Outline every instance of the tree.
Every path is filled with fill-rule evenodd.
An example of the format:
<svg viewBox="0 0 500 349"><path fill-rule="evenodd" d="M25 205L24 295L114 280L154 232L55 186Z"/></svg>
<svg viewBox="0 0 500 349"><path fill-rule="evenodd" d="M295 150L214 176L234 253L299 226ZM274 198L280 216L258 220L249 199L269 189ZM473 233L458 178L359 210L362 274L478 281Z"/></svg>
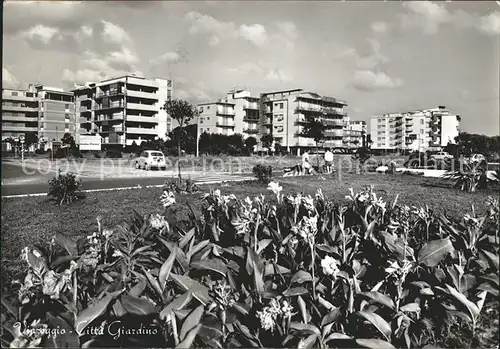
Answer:
<svg viewBox="0 0 500 349"><path fill-rule="evenodd" d="M365 146L357 149L355 153L352 157L353 160L357 160L361 168L361 174L365 173L364 172L364 165L366 162L371 156L370 152L370 148L369 148Z"/></svg>
<svg viewBox="0 0 500 349"><path fill-rule="evenodd" d="M315 142L315 143L317 150L319 150L318 143L324 139L325 138L324 133L326 129L326 127L323 122L322 123L320 119L310 119L303 127L302 133L301 133L303 137L312 138ZM317 160L317 165L319 169L319 158L320 157L316 156Z"/></svg>
<svg viewBox="0 0 500 349"><path fill-rule="evenodd" d="M185 126L194 118L198 116L198 112L197 108L190 103L186 101L172 99L174 100L167 100L165 104L162 109L164 109L170 117L178 123L179 127L178 135L176 141L179 160L181 156L181 140L183 135L185 131ZM179 185L181 185L182 178L181 175L181 168L180 161L178 161L178 169Z"/></svg>
<svg viewBox="0 0 500 349"><path fill-rule="evenodd" d="M274 139L272 135L270 134L266 134L261 137L261 142L263 147L268 149L270 148L272 144Z"/></svg>
<svg viewBox="0 0 500 349"><path fill-rule="evenodd" d="M27 132L25 135L25 146L29 149L31 145L36 144L38 144L38 137L37 132Z"/></svg>
<svg viewBox="0 0 500 349"><path fill-rule="evenodd" d="M65 133L62 138L61 141L63 145L68 145L69 147L69 149L73 150L76 149L76 144L73 137L70 133ZM67 146L66 152L66 156L70 155L69 154L68 147Z"/></svg>
<svg viewBox="0 0 500 349"><path fill-rule="evenodd" d="M245 141L244 143L248 153L250 154L253 152L254 146L258 143L255 137L248 137Z"/></svg>

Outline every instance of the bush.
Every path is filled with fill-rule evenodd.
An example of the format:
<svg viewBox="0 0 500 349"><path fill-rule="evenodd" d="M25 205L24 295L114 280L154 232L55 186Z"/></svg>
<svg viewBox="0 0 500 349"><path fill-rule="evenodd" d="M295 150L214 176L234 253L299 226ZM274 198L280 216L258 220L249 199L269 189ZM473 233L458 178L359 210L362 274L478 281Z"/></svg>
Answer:
<svg viewBox="0 0 500 349"><path fill-rule="evenodd" d="M199 190L198 186L194 183L196 182L190 178L183 180L179 186L179 180L175 179L173 179L165 184L164 189L170 191L177 193L195 193L199 191Z"/></svg>
<svg viewBox="0 0 500 349"><path fill-rule="evenodd" d="M252 171L254 175L258 180L259 184L260 183L266 184L270 182L272 178L272 168L273 167L260 164L258 164L253 167L253 171Z"/></svg>
<svg viewBox="0 0 500 349"><path fill-rule="evenodd" d="M108 158L122 158L122 152L117 150L108 150L107 152L106 150L105 157Z"/></svg>
<svg viewBox="0 0 500 349"><path fill-rule="evenodd" d="M61 174L60 170L56 177L49 181L49 190L47 196L53 201L60 205L64 203L70 203L84 198L85 194L81 190L81 181L77 181L75 175L71 173Z"/></svg>
<svg viewBox="0 0 500 349"><path fill-rule="evenodd" d="M21 253L27 277L17 283L18 292L2 294L4 327L16 322L28 324L13 331L2 331L2 347L80 347L116 347L123 346L196 348L205 347L236 348L240 347L379 348L486 347L480 336L484 319L498 315L498 240L499 202L491 198L488 211L484 216L467 215L459 222L452 222L424 207L412 207L384 200L369 187L357 193L351 190L348 196L349 203L341 206L325 198L319 189L314 197L299 194L283 196L280 184L272 182L269 187L276 197L261 196L242 200L215 190L204 196L201 218L192 213L190 225L184 230L175 220L175 194L165 190L161 199L166 214L132 215L129 223L103 230L98 220L98 231L75 240L56 232L53 241L43 246L27 247ZM112 329L118 320L126 330L114 337L101 328ZM130 329L139 322L147 335L135 335ZM64 336L48 337L57 329L66 331Z"/></svg>
<svg viewBox="0 0 500 349"><path fill-rule="evenodd" d="M46 154L48 152L42 149L36 149L35 152L35 154L40 155Z"/></svg>

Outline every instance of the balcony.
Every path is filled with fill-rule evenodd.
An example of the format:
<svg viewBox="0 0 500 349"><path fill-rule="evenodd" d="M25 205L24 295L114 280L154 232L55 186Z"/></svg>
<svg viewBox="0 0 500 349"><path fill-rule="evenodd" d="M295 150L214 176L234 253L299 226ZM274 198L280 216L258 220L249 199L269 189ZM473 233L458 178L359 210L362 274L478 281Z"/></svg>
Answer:
<svg viewBox="0 0 500 349"><path fill-rule="evenodd" d="M225 123L217 122L216 125L217 127L226 128L234 128L235 126L235 124L233 123Z"/></svg>
<svg viewBox="0 0 500 349"><path fill-rule="evenodd" d="M116 90L98 91L95 95L95 98L102 98L104 97L124 95L125 93L125 89L121 88L120 88Z"/></svg>
<svg viewBox="0 0 500 349"><path fill-rule="evenodd" d="M34 127L18 126L10 126L2 125L2 131L11 131L30 132L36 132L38 131L38 127Z"/></svg>
<svg viewBox="0 0 500 349"><path fill-rule="evenodd" d="M102 105L96 104L94 108L95 111L102 110L112 109L117 108L124 108L125 105L123 101L119 101L121 102L116 102L110 103L107 105Z"/></svg>
<svg viewBox="0 0 500 349"><path fill-rule="evenodd" d="M326 137L343 137L344 135L344 131L342 130L326 130L324 133Z"/></svg>
<svg viewBox="0 0 500 349"><path fill-rule="evenodd" d="M158 82L157 82L153 80L143 79L135 77L127 77L127 84L131 84L139 86L153 87L158 88Z"/></svg>
<svg viewBox="0 0 500 349"><path fill-rule="evenodd" d="M15 106L2 104L2 109L6 111L11 111L30 112L36 112L38 111L38 107L33 107L19 106Z"/></svg>
<svg viewBox="0 0 500 349"><path fill-rule="evenodd" d="M96 116L94 121L96 122L107 121L123 121L124 119L124 114L122 113L114 113L116 114L106 115L98 115Z"/></svg>
<svg viewBox="0 0 500 349"><path fill-rule="evenodd" d="M152 92L148 92L132 90L128 89L127 92L127 96L129 97L133 97L147 99L154 100L158 100L158 96L157 94Z"/></svg>
<svg viewBox="0 0 500 349"><path fill-rule="evenodd" d="M259 106L258 103L252 103L246 102L245 104L244 102L243 109L254 110L259 110Z"/></svg>
<svg viewBox="0 0 500 349"><path fill-rule="evenodd" d="M244 122L251 123L259 123L260 119L261 118L252 118L244 117L243 120Z"/></svg>
<svg viewBox="0 0 500 349"><path fill-rule="evenodd" d="M343 108L324 107L322 110L323 113L329 115L339 115L343 116L347 115L347 112L343 110Z"/></svg>
<svg viewBox="0 0 500 349"><path fill-rule="evenodd" d="M221 116L229 116L233 117L235 116L235 112L234 110L226 109L219 109L216 111L216 115Z"/></svg>
<svg viewBox="0 0 500 349"><path fill-rule="evenodd" d="M24 95L19 95L15 96L11 94L6 93L2 93L2 100L24 101L31 102L37 101L37 97L33 96L34 97L28 97Z"/></svg>
<svg viewBox="0 0 500 349"><path fill-rule="evenodd" d="M339 127L343 127L344 125L344 121L341 119L337 120L331 119L324 119L323 122L325 125L326 126Z"/></svg>
<svg viewBox="0 0 500 349"><path fill-rule="evenodd" d="M158 117L154 116L150 117L145 116L127 115L127 121L137 122L152 123L158 123Z"/></svg>
<svg viewBox="0 0 500 349"><path fill-rule="evenodd" d="M310 113L322 113L322 111L321 107L311 107L301 106L300 104L296 107L295 112L298 113L305 113L303 112Z"/></svg>
<svg viewBox="0 0 500 349"><path fill-rule="evenodd" d="M1 119L4 121L9 121L28 122L38 122L38 117L16 116L2 115Z"/></svg>
<svg viewBox="0 0 500 349"><path fill-rule="evenodd" d="M263 112L266 114L268 114L272 113L272 108L267 106L265 107Z"/></svg>
<svg viewBox="0 0 500 349"><path fill-rule="evenodd" d="M127 133L134 134L156 135L158 134L158 130L153 128L143 128L131 127L127 127L126 130Z"/></svg>
<svg viewBox="0 0 500 349"><path fill-rule="evenodd" d="M243 132L249 134L258 134L259 132L259 130L257 129L244 129Z"/></svg>
<svg viewBox="0 0 500 349"><path fill-rule="evenodd" d="M134 103L127 103L127 109L140 110L152 111L156 111L159 109L155 106L157 105Z"/></svg>

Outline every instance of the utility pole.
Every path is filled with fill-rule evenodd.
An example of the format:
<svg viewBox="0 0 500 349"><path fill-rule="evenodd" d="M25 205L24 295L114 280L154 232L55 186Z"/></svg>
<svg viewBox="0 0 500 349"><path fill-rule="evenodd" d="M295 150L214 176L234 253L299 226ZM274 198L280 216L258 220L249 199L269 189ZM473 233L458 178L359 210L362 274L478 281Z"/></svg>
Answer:
<svg viewBox="0 0 500 349"><path fill-rule="evenodd" d="M196 157L199 157L199 117L201 116L197 116L197 120L196 122L197 126L196 133Z"/></svg>

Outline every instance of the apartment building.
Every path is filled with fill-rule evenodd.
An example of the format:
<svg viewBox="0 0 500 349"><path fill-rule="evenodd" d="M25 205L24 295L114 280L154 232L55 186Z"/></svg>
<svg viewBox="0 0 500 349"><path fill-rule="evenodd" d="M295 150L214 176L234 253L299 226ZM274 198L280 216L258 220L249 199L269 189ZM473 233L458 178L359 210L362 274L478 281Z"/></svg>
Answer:
<svg viewBox="0 0 500 349"><path fill-rule="evenodd" d="M75 86L73 92L75 96L79 134L99 134L102 138L103 147L120 146L130 145L134 142L138 144L156 137L166 138L166 134L172 130L172 120L162 108L167 100L172 99L172 81L164 79L148 79L141 77L129 75L98 82Z"/></svg>
<svg viewBox="0 0 500 349"><path fill-rule="evenodd" d="M2 150L11 151L11 144L3 141L9 139L14 139L31 132L38 135L38 126L39 104L35 86L31 84L27 90L2 89Z"/></svg>
<svg viewBox="0 0 500 349"><path fill-rule="evenodd" d="M289 151L297 151L300 155L300 150L317 146L313 138L303 137L304 126L312 120L316 119L320 120L326 125L325 138L323 142L319 146L326 148L345 148L343 141L345 133L344 130L347 118L347 114L344 108L348 105L344 101L331 97L322 96L316 93L303 91L302 89L296 89L292 90L279 91L261 94L261 135L267 134L271 134L276 142Z"/></svg>
<svg viewBox="0 0 500 349"><path fill-rule="evenodd" d="M254 137L258 140L260 131L259 126L260 117L259 114L259 97L252 97L249 91L243 90L231 90L224 98L214 102L200 104L197 106L199 114L198 125L199 134L206 133L211 133L229 135L240 134L245 138Z"/></svg>
<svg viewBox="0 0 500 349"><path fill-rule="evenodd" d="M358 121L348 120L345 127L344 131L344 135L343 142L344 146L349 149L355 149L362 146L364 141L366 142L367 130L367 126L365 121Z"/></svg>
<svg viewBox="0 0 500 349"><path fill-rule="evenodd" d="M34 85L30 84L27 90L20 90L2 89L2 141L11 138L17 138L30 132L35 133L38 137L40 147L48 149L60 144L61 139L66 132L75 135L76 122L75 117L74 98L72 92L66 92L62 89L43 85ZM4 143L3 148L7 150L11 146Z"/></svg>
<svg viewBox="0 0 500 349"><path fill-rule="evenodd" d="M440 150L449 143L455 143L455 138L459 133L459 124L461 119L459 115L451 114L445 106L440 106L436 108L406 112L385 114L377 116L370 117L370 133L372 142L372 149L376 150L397 151L402 151L406 150L415 151Z"/></svg>

